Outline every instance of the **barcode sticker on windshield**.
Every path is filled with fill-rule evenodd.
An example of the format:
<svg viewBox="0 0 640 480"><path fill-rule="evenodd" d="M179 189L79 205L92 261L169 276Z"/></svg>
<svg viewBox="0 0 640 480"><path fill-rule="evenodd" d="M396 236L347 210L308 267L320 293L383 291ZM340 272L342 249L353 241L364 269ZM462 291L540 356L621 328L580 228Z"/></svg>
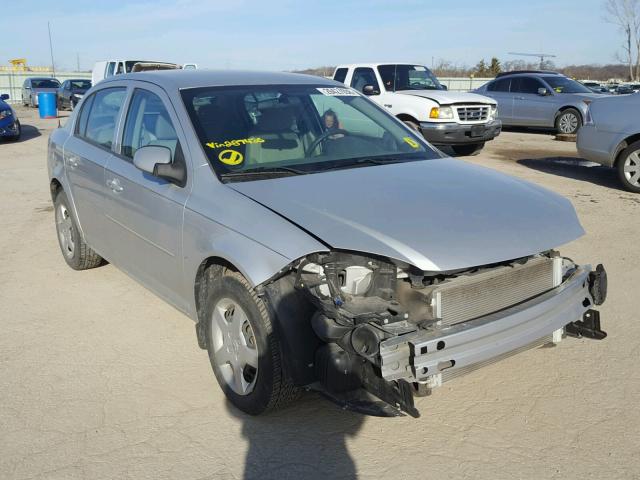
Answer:
<svg viewBox="0 0 640 480"><path fill-rule="evenodd" d="M339 87L328 87L326 88L316 88L319 92L326 96L358 96L359 94L353 90L349 88Z"/></svg>

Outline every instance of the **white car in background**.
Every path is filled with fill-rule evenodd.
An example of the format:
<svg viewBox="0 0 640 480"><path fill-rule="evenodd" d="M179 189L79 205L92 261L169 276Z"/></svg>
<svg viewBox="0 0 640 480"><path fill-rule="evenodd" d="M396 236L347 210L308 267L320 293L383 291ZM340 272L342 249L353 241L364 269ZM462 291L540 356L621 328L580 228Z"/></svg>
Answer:
<svg viewBox="0 0 640 480"><path fill-rule="evenodd" d="M640 122L638 122L638 113L640 109L640 94L619 96L610 96L594 100L590 105L587 113L584 126L578 131L577 146L580 156L588 160L617 169L620 180L626 189L636 193L640 193Z"/></svg>
<svg viewBox="0 0 640 480"><path fill-rule="evenodd" d="M199 67L194 63L186 63L182 65L167 62L163 62L142 60L108 60L95 62L92 72L92 85L96 85L100 81L112 76L127 73L154 70L192 69L196 69Z"/></svg>
<svg viewBox="0 0 640 480"><path fill-rule="evenodd" d="M436 146L450 146L457 155L470 155L482 149L486 141L490 141L500 134L502 126L501 121L496 119L497 111L497 102L489 97L467 92L449 92L426 66L396 63L355 64L338 66L334 73L333 79L357 90L370 98L413 129L420 132L427 141Z"/></svg>

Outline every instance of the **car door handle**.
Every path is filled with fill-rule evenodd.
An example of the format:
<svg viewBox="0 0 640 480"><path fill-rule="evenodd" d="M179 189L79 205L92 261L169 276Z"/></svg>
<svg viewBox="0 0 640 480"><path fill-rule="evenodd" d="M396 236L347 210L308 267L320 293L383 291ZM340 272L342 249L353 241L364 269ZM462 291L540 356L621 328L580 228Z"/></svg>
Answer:
<svg viewBox="0 0 640 480"><path fill-rule="evenodd" d="M78 167L79 165L79 161L77 157L73 156L68 156L67 159L67 163L70 168L74 169Z"/></svg>
<svg viewBox="0 0 640 480"><path fill-rule="evenodd" d="M113 192L118 193L123 191L124 189L120 183L118 179L111 179L107 181L107 185Z"/></svg>

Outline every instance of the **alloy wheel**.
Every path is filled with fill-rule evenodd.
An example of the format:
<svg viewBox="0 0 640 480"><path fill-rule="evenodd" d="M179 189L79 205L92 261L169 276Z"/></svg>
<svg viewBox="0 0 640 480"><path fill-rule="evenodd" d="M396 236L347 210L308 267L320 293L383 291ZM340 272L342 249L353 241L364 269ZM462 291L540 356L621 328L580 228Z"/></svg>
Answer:
<svg viewBox="0 0 640 480"><path fill-rule="evenodd" d="M566 113L561 116L559 123L559 128L562 133L567 134L575 133L579 125L579 120L575 114L571 113Z"/></svg>
<svg viewBox="0 0 640 480"><path fill-rule="evenodd" d="M625 177L629 184L635 187L640 187L640 150L636 150L627 156L624 162L623 168L623 172Z"/></svg>

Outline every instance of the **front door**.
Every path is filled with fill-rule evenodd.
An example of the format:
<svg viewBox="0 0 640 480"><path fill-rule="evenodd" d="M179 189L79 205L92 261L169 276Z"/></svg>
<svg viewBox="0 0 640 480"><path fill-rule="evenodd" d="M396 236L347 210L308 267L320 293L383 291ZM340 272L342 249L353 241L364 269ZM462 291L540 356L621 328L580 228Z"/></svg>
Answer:
<svg viewBox="0 0 640 480"><path fill-rule="evenodd" d="M185 187L181 187L142 171L135 167L133 160L136 150L149 145L163 146L171 149L172 161L186 161L188 171L189 162L182 146L186 144L174 111L165 94L155 87L141 84L145 88L134 88L131 96L118 151L109 161L105 169L106 201L106 213L108 221L108 241L117 247L117 254L113 262L161 296L181 309L186 308L184 295L179 294L182 287L182 250L181 237L183 212L190 186L189 178Z"/></svg>
<svg viewBox="0 0 640 480"><path fill-rule="evenodd" d="M553 94L547 90L550 90L541 81L533 77L522 76L512 79L512 92L514 92L513 115L518 124L526 126L552 126L555 113L555 103ZM544 87L547 91L547 95L541 95L538 90Z"/></svg>

